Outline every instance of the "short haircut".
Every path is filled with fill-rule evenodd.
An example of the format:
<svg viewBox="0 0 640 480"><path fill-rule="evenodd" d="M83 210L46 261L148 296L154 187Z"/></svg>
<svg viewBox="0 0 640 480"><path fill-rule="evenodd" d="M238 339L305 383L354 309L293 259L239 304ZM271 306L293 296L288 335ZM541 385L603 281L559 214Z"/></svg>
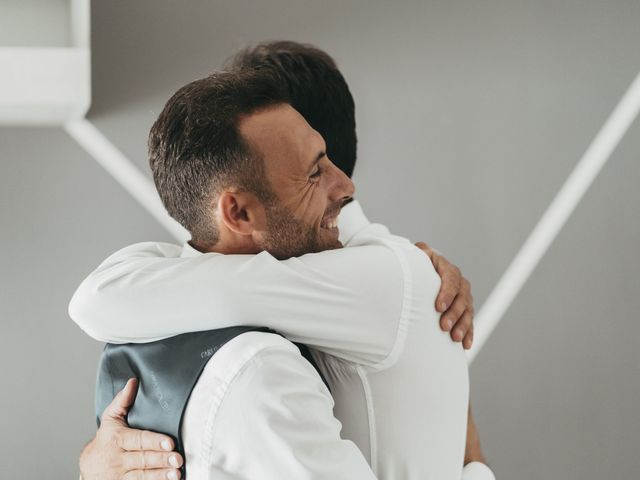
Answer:
<svg viewBox="0 0 640 480"><path fill-rule="evenodd" d="M288 41L263 42L249 47L235 54L227 63L230 68L269 70L281 78L289 96L289 102L326 141L328 158L348 176L352 176L357 154L357 144L354 101L346 81L338 69L334 60L325 52L311 45Z"/></svg>
<svg viewBox="0 0 640 480"><path fill-rule="evenodd" d="M275 198L266 177L263 161L259 154L253 151L243 139L237 127L240 117L279 104L288 103L286 94L280 87L281 81L267 71L254 71L245 70L216 73L183 86L168 101L150 131L148 143L150 165L156 187L169 214L187 229L198 246L208 247L218 243L219 235L213 204L222 189L232 185L254 193L265 203L269 203Z"/></svg>

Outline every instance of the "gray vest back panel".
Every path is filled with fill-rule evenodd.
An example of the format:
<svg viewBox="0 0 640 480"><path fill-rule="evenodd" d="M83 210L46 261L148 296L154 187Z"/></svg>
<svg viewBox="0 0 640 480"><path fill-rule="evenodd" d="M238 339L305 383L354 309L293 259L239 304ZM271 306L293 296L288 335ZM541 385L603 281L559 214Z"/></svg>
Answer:
<svg viewBox="0 0 640 480"><path fill-rule="evenodd" d="M250 331L274 332L266 328L248 327L231 327L222 329L184 334L154 342L142 344L106 344L99 363L96 390L96 401L95 405L98 424L104 410L126 383L128 379L134 377L139 379L139 387L135 402L128 414L128 422L131 427L159 432L172 436L176 442L176 449L184 456L184 448L180 432L183 415L191 393L206 364L222 346L237 336ZM304 357L313 365L324 380L307 347L303 345L297 345Z"/></svg>

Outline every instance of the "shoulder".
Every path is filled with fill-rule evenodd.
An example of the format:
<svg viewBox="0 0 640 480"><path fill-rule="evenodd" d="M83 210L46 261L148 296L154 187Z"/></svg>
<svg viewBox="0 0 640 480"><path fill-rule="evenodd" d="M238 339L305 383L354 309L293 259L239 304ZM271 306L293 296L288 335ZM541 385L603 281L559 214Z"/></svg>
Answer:
<svg viewBox="0 0 640 480"><path fill-rule="evenodd" d="M279 447L297 450L300 446L300 435L313 431L322 436L322 430L328 430L339 439L339 425L332 412L333 400L317 372L303 356L295 345L279 335L261 332L248 332L237 337L223 346L210 360L192 393L184 415L182 431L187 459L195 459L188 468L209 470L215 465L225 464L232 471L244 471L259 465L270 465ZM265 458L256 458L246 463L246 450L261 451ZM295 455L290 459L282 462L290 467L294 464Z"/></svg>
<svg viewBox="0 0 640 480"><path fill-rule="evenodd" d="M141 242L129 245L118 250L107 257L101 264L101 266L108 265L117 262L142 258L177 258L181 256L184 247L179 245L163 242Z"/></svg>
<svg viewBox="0 0 640 480"><path fill-rule="evenodd" d="M265 363L269 366L274 363L273 368L282 367L272 360L273 357L284 358L295 362L306 361L296 346L290 341L278 334L260 331L250 331L237 336L219 349L205 367L198 383L205 383L211 378L222 379L227 386L231 385L239 375L249 368Z"/></svg>
<svg viewBox="0 0 640 480"><path fill-rule="evenodd" d="M258 409L275 399L284 391L297 389L302 390L310 388L331 398L320 376L310 363L302 356L298 348L292 343L278 334L255 331L241 334L221 347L206 365L192 393L184 417L191 416L190 411L203 408L207 411L207 416L211 422L216 422L221 411L225 409L225 416L233 416L241 411L244 415L250 410Z"/></svg>

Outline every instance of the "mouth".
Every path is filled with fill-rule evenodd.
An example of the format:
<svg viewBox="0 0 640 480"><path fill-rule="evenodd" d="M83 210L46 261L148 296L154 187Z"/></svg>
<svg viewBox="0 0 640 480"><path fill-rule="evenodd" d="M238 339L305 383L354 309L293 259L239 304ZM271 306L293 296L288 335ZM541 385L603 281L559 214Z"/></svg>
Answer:
<svg viewBox="0 0 640 480"><path fill-rule="evenodd" d="M342 204L334 204L325 209L325 214L322 219L320 223L320 228L329 231L333 236L337 236L339 234L338 225L338 218L341 212Z"/></svg>
<svg viewBox="0 0 640 480"><path fill-rule="evenodd" d="M338 215L333 215L335 216L327 216L323 218L321 224L320 223L321 228L331 230L336 229L337 231L337 221Z"/></svg>

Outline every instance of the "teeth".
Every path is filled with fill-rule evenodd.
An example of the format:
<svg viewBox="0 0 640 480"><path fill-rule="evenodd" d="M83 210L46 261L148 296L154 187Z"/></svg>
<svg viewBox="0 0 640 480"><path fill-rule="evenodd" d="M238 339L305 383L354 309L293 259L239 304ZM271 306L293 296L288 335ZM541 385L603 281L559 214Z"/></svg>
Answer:
<svg viewBox="0 0 640 480"><path fill-rule="evenodd" d="M337 228L337 218L335 218L327 222L322 226L325 228L330 229Z"/></svg>

